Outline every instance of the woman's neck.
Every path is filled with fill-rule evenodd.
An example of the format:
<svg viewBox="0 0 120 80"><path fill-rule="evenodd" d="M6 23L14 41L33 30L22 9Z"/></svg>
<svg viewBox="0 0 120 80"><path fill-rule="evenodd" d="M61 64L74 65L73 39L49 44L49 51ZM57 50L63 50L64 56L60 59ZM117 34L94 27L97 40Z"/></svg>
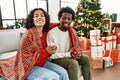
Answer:
<svg viewBox="0 0 120 80"><path fill-rule="evenodd" d="M42 33L43 27L37 27L38 32L41 37L42 35Z"/></svg>

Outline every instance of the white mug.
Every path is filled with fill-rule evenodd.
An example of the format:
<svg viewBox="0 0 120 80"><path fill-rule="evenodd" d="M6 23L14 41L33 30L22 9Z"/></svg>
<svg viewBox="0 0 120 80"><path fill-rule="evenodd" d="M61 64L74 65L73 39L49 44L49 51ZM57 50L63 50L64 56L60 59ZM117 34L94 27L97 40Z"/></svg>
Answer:
<svg viewBox="0 0 120 80"><path fill-rule="evenodd" d="M105 68L113 66L113 62L111 58L109 57L103 57L103 68Z"/></svg>

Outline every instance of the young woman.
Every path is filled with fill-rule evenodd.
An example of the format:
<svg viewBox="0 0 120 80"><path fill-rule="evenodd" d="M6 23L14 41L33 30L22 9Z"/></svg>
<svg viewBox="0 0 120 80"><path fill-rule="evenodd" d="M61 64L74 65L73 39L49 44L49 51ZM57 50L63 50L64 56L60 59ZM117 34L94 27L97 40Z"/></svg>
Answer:
<svg viewBox="0 0 120 80"><path fill-rule="evenodd" d="M12 65L14 69L9 70L7 71L8 68L5 70L3 72L5 76L8 80L69 80L68 77L67 71L63 68L51 62L47 61L48 57L49 57L56 52L57 48L56 45L52 45L48 46L46 44L46 36L50 25L50 21L49 16L46 11L45 11L41 8L36 8L32 10L27 17L26 27L27 29L23 35L21 41L20 40L20 45L18 49L18 52L16 56L16 60L14 66Z"/></svg>

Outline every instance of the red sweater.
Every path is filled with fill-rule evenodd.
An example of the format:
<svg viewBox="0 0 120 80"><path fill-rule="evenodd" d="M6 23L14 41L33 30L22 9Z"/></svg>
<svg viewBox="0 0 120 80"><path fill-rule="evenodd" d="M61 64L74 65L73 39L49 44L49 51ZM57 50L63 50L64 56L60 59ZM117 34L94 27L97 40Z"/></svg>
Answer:
<svg viewBox="0 0 120 80"><path fill-rule="evenodd" d="M41 66L43 66L45 63L47 59L50 55L46 49L47 44L46 43L46 37L47 33L45 33L41 36L43 37L40 37L42 45L43 50L40 51L40 54L36 62L36 65Z"/></svg>

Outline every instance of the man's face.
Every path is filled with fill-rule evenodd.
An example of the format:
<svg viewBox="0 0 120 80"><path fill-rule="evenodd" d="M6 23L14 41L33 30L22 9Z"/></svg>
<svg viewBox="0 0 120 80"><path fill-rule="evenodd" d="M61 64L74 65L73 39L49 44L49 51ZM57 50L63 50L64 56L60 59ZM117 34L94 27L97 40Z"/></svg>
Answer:
<svg viewBox="0 0 120 80"><path fill-rule="evenodd" d="M66 31L72 22L72 14L65 12L67 13L62 13L62 15L60 19L60 27L59 27L62 31Z"/></svg>

